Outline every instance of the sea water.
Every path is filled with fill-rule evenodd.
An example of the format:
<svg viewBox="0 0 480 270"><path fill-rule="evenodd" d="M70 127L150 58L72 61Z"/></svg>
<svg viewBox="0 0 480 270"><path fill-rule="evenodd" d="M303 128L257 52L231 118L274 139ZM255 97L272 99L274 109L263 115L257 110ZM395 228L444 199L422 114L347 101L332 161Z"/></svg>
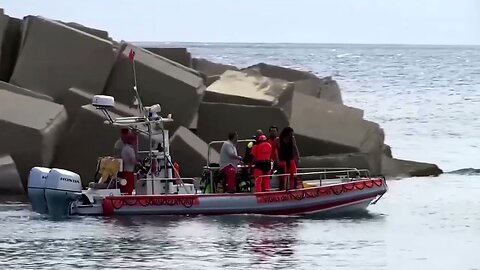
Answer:
<svg viewBox="0 0 480 270"><path fill-rule="evenodd" d="M32 212L27 204L13 201L0 203L0 269L228 269L480 269L480 196L479 152L480 140L480 47L412 46L258 44L189 44L179 46L187 46L194 56L243 67L261 62L308 70L320 76L333 76L341 85L344 103L364 110L366 119L379 123L385 130L387 144L391 145L394 157L437 163L447 173L439 177L410 178L389 181L389 192L375 205L370 206L367 214L329 219L288 217L238 216L179 218L167 217L132 217L114 218L78 217L67 220L53 221Z"/></svg>

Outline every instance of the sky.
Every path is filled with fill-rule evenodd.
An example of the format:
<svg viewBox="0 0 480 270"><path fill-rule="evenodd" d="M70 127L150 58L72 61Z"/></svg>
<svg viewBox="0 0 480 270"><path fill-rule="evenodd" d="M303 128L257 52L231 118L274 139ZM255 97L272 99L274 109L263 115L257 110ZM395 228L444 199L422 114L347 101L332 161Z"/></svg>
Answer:
<svg viewBox="0 0 480 270"><path fill-rule="evenodd" d="M73 21L91 27L107 30L115 40L155 42L168 41L194 42L323 43L394 44L480 45L480 0L128 0L0 0L0 6L8 15L21 18L27 15L38 15L65 21Z"/></svg>

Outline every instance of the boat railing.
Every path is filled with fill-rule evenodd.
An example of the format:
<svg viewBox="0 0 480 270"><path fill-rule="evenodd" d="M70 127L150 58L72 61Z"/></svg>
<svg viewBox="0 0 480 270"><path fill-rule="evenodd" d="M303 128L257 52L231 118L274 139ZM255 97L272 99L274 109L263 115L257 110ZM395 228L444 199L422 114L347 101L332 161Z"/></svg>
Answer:
<svg viewBox="0 0 480 270"><path fill-rule="evenodd" d="M188 195L188 191L184 184L186 183L185 181L187 180L187 183L190 182L195 185L195 179L193 178L179 178L181 177L175 178L169 178L157 177L154 177L150 178L142 178L137 180L137 184L139 182L147 182L152 181L159 182L175 182L179 183L177 185L183 186L185 190L186 191Z"/></svg>
<svg viewBox="0 0 480 270"><path fill-rule="evenodd" d="M292 174L284 173L286 174L278 174L262 175L255 178L255 181L262 178L274 178L272 177L286 178L286 187L290 182L292 177L296 178L302 182L307 181L319 181L319 185L322 186L326 181L330 182L335 183L339 181L353 181L359 178L365 177L366 178L370 178L369 171L366 169L359 169L353 168L344 170L337 168L322 168L321 167L322 171L308 172L303 172ZM310 180L306 180L302 179L304 177L315 177L315 178ZM315 169L313 168L303 168L306 169ZM329 176L333 176L333 178L329 178ZM317 178L314 176L319 176Z"/></svg>
<svg viewBox="0 0 480 270"><path fill-rule="evenodd" d="M332 173L336 173L339 171L343 171L347 173L347 177L352 173L360 174L365 177L369 178L370 174L369 170L365 169L360 169L352 167L344 167L346 168L340 167L305 167L303 168L297 168L297 172L313 172L317 173L318 172L323 172L327 177L327 175Z"/></svg>
<svg viewBox="0 0 480 270"><path fill-rule="evenodd" d="M208 143L207 161L207 165L208 167L210 163L211 165L211 149L213 146L214 145L222 144L226 142L225 140L220 140L216 141L212 141ZM244 143L255 142L255 140L253 139L241 139L236 141L238 142L236 143Z"/></svg>

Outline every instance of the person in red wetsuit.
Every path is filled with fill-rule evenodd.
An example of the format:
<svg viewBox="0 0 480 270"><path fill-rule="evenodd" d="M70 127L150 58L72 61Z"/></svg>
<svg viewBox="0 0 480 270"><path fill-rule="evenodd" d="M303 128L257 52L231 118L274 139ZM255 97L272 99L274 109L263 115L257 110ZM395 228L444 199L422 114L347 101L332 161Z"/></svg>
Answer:
<svg viewBox="0 0 480 270"><path fill-rule="evenodd" d="M293 175L297 173L297 166L299 159L299 152L296 143L294 135L294 130L290 127L285 127L282 131L279 137L276 141L276 146L278 157L278 165L284 174L291 174L288 189L296 189L296 179ZM280 184L280 189L287 189L286 183L287 177L284 177Z"/></svg>
<svg viewBox="0 0 480 270"><path fill-rule="evenodd" d="M135 147L136 137L134 134L131 133L125 136L125 143L123 147L121 152L121 156L123 163L123 170L120 174L120 177L124 178L127 182L125 186L120 186L121 192L130 195L133 191L135 187L135 176L134 174L135 166L137 163L136 153L134 147Z"/></svg>
<svg viewBox="0 0 480 270"><path fill-rule="evenodd" d="M272 151L272 145L267 141L267 137L264 135L260 135L258 139L258 144L253 147L252 151L253 159L255 167L254 168L253 174L255 181L255 192L269 191L270 187L270 177L259 177L265 175L270 175L271 173L272 159L271 161Z"/></svg>

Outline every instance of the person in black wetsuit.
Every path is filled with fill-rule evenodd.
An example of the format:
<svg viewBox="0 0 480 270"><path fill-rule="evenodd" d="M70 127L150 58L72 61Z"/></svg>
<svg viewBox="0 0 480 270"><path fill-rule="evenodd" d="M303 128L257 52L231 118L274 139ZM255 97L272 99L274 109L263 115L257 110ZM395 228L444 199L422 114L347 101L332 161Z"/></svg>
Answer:
<svg viewBox="0 0 480 270"><path fill-rule="evenodd" d="M279 137L276 141L277 156L278 160L277 163L283 174L291 174L288 189L295 189L297 184L296 181L296 177L292 176L297 173L297 166L299 159L299 152L296 143L294 135L294 130L290 127L285 127L282 131ZM287 177L283 177L283 181L281 181L280 185L280 189L286 189L286 183Z"/></svg>

